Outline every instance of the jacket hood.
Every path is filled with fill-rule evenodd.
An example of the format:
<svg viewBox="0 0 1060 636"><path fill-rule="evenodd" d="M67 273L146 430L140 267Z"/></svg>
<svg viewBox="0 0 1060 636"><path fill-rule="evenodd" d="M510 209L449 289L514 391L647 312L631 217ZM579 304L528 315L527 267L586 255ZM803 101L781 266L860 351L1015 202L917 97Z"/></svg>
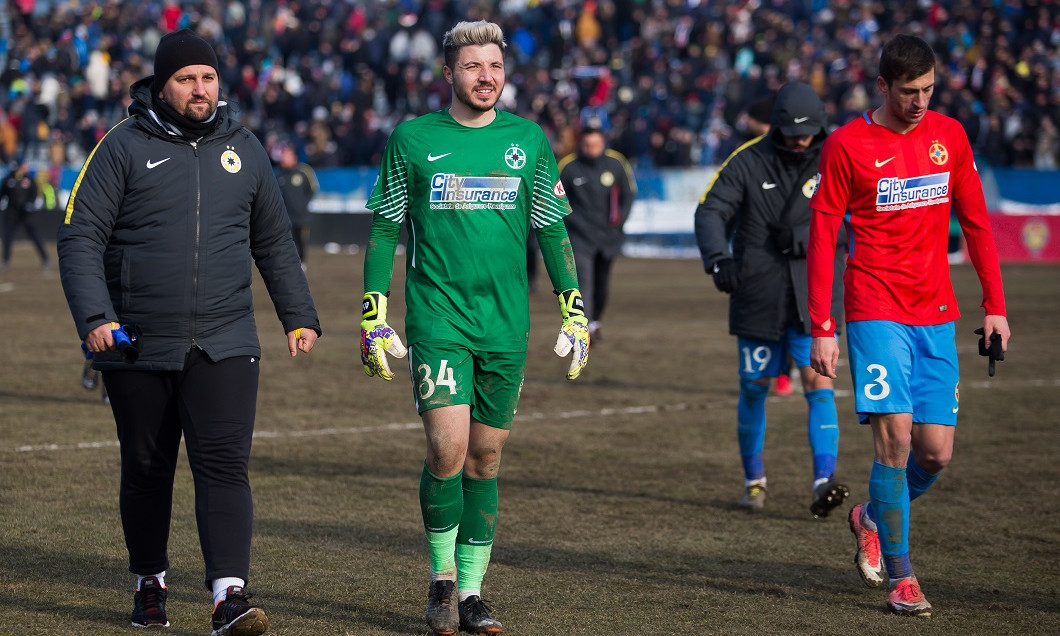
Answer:
<svg viewBox="0 0 1060 636"><path fill-rule="evenodd" d="M154 110L152 104L152 91L151 87L154 75L139 79L130 86L130 94L132 101L128 109L130 116L135 116L146 125L160 133L170 133L171 124L165 124ZM218 121L211 134L226 132L239 126L229 114L228 102L222 98L219 98L216 113Z"/></svg>
<svg viewBox="0 0 1060 636"><path fill-rule="evenodd" d="M827 119L823 102L812 88L804 83L788 83L778 91L772 119L772 128L787 136L819 135L826 132Z"/></svg>

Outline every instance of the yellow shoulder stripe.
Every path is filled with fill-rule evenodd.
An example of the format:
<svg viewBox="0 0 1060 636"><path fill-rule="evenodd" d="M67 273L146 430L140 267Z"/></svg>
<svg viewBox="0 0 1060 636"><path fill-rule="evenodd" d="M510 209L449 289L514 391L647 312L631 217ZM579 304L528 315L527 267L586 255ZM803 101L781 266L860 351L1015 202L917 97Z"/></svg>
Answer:
<svg viewBox="0 0 1060 636"><path fill-rule="evenodd" d="M712 177L699 201L700 205L704 202L707 195L713 186L721 172L729 163L734 157L747 148L763 139L767 135L762 135L746 142L733 151L719 167Z"/></svg>
<svg viewBox="0 0 1060 636"><path fill-rule="evenodd" d="M97 144L90 153L76 179L71 191L65 213L64 224L69 224L72 216L76 196L84 175L93 158L96 151L111 132L131 117L126 117L119 122L106 133Z"/></svg>

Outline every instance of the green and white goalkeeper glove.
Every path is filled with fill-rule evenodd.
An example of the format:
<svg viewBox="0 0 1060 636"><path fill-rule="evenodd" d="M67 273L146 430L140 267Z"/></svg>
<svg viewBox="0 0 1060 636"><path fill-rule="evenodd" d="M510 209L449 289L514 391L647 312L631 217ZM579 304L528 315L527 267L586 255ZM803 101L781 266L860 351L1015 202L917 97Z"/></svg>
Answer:
<svg viewBox="0 0 1060 636"><path fill-rule="evenodd" d="M569 381L577 378L587 363L590 342L587 319L584 312L583 300L579 290L575 288L558 293L558 299L563 321L554 350L558 356L564 357L573 350L572 361L566 376Z"/></svg>
<svg viewBox="0 0 1060 636"><path fill-rule="evenodd" d="M388 353L398 358L405 357L407 350L398 335L386 322L387 295L379 292L366 292L363 297L361 331L361 357L366 376L378 376L387 381L394 379L385 354Z"/></svg>

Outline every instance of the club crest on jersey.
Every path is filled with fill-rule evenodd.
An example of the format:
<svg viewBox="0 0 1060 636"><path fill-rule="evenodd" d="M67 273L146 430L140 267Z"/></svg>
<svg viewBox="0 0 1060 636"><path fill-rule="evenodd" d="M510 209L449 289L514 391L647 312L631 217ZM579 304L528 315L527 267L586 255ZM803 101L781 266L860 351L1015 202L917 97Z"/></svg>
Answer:
<svg viewBox="0 0 1060 636"><path fill-rule="evenodd" d="M929 148L929 157L934 164L942 166L948 161L948 152L945 146L935 140Z"/></svg>
<svg viewBox="0 0 1060 636"><path fill-rule="evenodd" d="M605 170L600 175L600 182L602 186L607 187L611 187L615 182L615 177L613 173Z"/></svg>
<svg viewBox="0 0 1060 636"><path fill-rule="evenodd" d="M818 175L809 179L803 184L802 188L802 192L805 197L809 199L815 194L817 188L817 184L819 180L819 172Z"/></svg>
<svg viewBox="0 0 1060 636"><path fill-rule="evenodd" d="M504 156L505 163L512 169L521 169L526 165L527 159L526 153L518 145L513 143L510 148L505 151Z"/></svg>
<svg viewBox="0 0 1060 636"><path fill-rule="evenodd" d="M220 159L222 167L228 172L234 174L239 172L241 168L241 159L232 146L226 146L226 150L222 154Z"/></svg>

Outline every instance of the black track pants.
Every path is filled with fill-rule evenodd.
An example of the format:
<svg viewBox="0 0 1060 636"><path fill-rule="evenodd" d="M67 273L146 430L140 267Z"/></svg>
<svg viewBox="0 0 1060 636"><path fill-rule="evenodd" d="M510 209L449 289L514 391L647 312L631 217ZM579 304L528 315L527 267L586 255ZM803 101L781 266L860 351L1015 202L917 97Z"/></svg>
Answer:
<svg viewBox="0 0 1060 636"><path fill-rule="evenodd" d="M259 367L256 357L236 357L213 363L198 348L190 351L183 372L104 371L102 375L116 420L121 458L120 511L130 562L130 572L146 576L169 568L168 545L174 477L180 441L183 433L195 489L195 511L207 582L224 576L248 579L253 507L248 475L248 465L255 414Z"/></svg>

